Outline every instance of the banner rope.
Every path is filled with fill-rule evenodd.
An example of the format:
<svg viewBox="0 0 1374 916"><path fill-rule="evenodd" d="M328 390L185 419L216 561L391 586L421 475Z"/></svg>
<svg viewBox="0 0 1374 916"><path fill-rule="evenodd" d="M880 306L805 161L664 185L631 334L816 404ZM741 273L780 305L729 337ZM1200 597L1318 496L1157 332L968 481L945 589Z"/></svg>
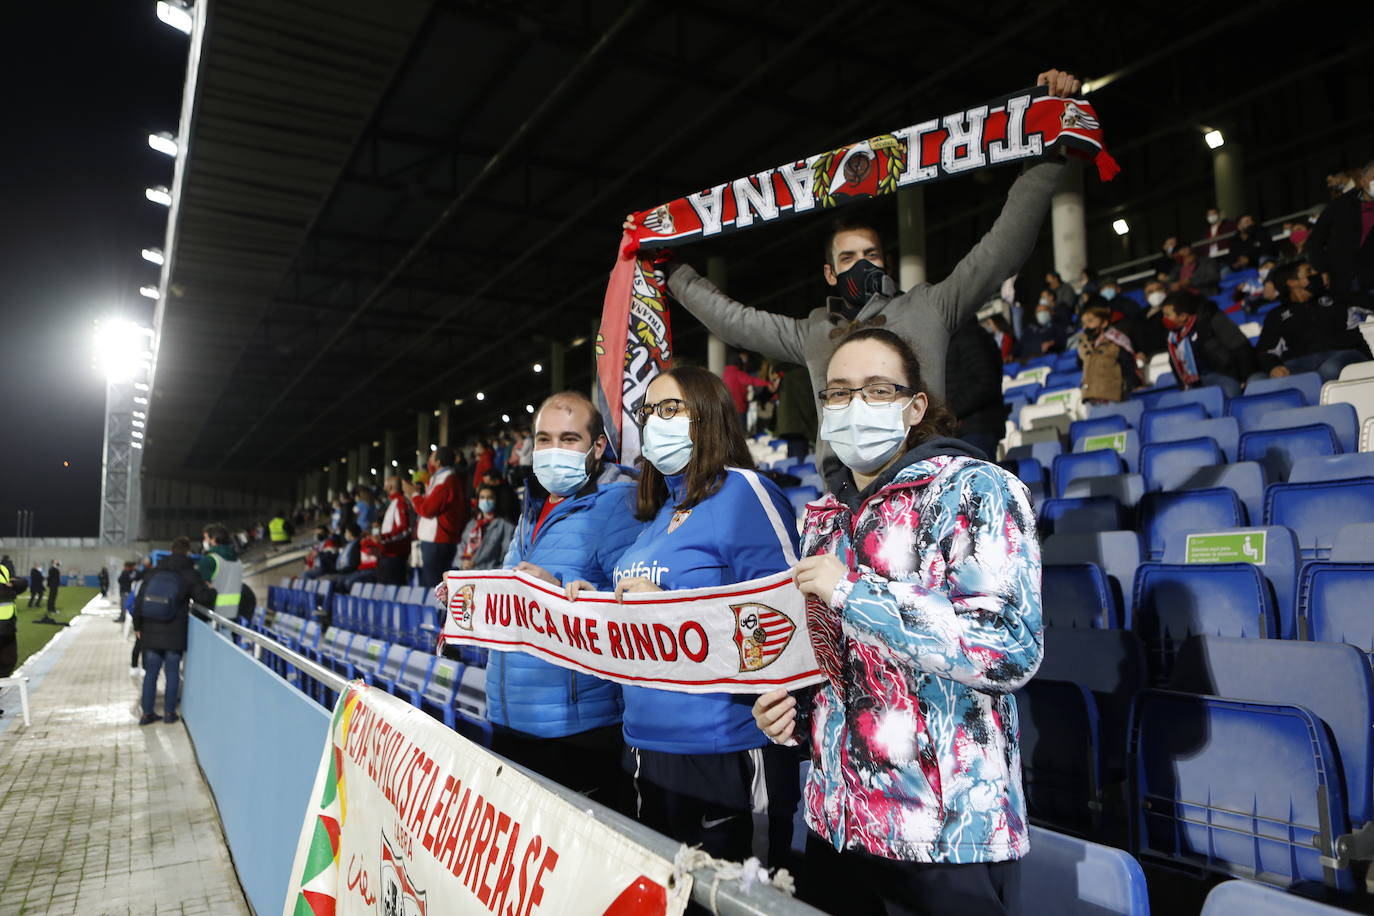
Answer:
<svg viewBox="0 0 1374 916"><path fill-rule="evenodd" d="M750 857L742 863L715 858L697 846L681 845L676 854L673 862L675 883L682 887L683 878L698 869L709 868L714 869L714 877L709 894L709 908L711 913L719 913L718 894L721 882L736 882L741 891L746 891L753 885L770 886L790 896L795 895L795 880L785 867L776 869L771 875L757 857Z"/></svg>

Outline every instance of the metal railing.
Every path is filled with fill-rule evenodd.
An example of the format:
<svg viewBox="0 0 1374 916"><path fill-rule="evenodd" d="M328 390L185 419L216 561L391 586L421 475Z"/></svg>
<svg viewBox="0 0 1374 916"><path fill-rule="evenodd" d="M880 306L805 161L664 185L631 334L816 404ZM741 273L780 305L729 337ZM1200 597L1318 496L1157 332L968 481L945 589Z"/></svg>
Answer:
<svg viewBox="0 0 1374 916"><path fill-rule="evenodd" d="M772 887L753 883L744 888L736 877L718 875L715 866L704 865L690 871L693 877L692 899L709 911L729 916L822 916L822 912ZM675 861L682 844L516 763L482 747L483 752L521 773L584 814L670 862ZM216 631L226 630L251 643L254 657L259 659L267 651L338 694L347 689L348 680L268 637L197 604L196 609ZM263 670L279 677L268 668Z"/></svg>

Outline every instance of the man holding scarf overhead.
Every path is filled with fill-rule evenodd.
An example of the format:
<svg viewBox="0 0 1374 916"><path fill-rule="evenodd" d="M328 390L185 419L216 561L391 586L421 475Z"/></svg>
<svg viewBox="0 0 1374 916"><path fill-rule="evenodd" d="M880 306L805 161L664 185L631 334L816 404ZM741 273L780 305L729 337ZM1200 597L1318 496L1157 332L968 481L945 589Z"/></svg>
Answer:
<svg viewBox="0 0 1374 916"><path fill-rule="evenodd" d="M747 307L731 299L685 263L666 262L667 290L716 335L735 347L755 351L772 360L807 364L814 391L824 387L825 365L837 337L856 326L881 325L913 343L934 396L942 398L947 346L952 333L971 318L1007 277L1018 272L1033 246L1065 165L1057 148L1044 159L1028 167L1014 182L1002 211L992 228L943 281L899 292L887 271L881 240L877 231L861 219L841 216L832 227L822 272L835 293L822 308L814 309L805 319L795 319ZM1072 97L1081 91L1081 82L1069 73L1052 69L1037 76L1037 86L1046 86L1050 97ZM625 228L634 230L634 217L628 219Z"/></svg>

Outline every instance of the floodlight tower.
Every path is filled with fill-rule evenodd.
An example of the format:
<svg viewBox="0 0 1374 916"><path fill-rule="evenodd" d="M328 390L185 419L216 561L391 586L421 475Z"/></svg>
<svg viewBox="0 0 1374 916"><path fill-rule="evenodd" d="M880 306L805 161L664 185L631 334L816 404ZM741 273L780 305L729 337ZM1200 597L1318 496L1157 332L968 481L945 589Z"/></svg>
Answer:
<svg viewBox="0 0 1374 916"><path fill-rule="evenodd" d="M150 395L149 374L152 358L152 329L121 318L95 322L95 365L103 373L106 383L106 401L102 471L100 544L126 548L137 536L141 462Z"/></svg>

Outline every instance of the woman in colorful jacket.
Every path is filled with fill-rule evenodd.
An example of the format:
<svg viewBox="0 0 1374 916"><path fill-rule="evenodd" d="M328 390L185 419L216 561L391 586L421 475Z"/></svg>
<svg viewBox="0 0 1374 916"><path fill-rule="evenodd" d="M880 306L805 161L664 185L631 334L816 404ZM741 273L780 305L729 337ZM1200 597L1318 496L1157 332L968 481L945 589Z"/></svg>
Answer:
<svg viewBox="0 0 1374 916"><path fill-rule="evenodd" d="M844 913L999 914L1014 912L1019 882L1018 860L1028 851L1028 830L1021 776L1015 691L1032 677L1043 655L1039 549L1027 491L1017 479L944 435L952 418L926 395L916 356L905 341L885 329L867 328L845 337L829 362L820 431L845 466L830 478L830 493L807 509L802 561L795 567L795 583L808 597L808 627L827 682L798 696L775 690L759 698L753 710L760 727L776 743L810 739L813 766L804 791L808 840L802 895L817 906Z"/></svg>
<svg viewBox="0 0 1374 916"><path fill-rule="evenodd" d="M616 595L736 584L787 570L796 563L797 533L792 506L777 486L754 470L732 397L722 381L704 369L684 366L659 375L650 385L640 412L643 440L637 515L650 522L615 564ZM796 751L771 745L753 723L751 695L693 694L624 686L625 768L634 776L637 816L643 823L687 845L699 845L714 856L740 861L754 855L776 865L787 851L800 791ZM571 598L587 583L574 583L567 589Z"/></svg>

